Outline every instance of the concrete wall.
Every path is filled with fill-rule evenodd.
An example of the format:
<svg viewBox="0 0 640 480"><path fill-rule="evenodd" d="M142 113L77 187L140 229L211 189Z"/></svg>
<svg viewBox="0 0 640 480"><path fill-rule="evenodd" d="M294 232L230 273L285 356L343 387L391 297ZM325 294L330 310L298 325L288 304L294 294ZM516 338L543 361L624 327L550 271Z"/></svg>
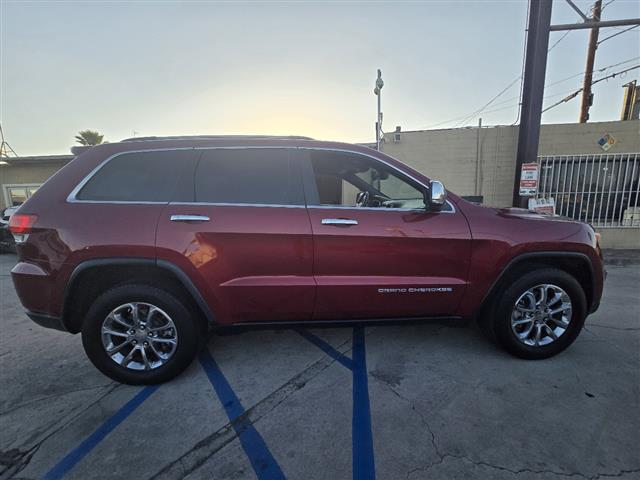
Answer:
<svg viewBox="0 0 640 480"><path fill-rule="evenodd" d="M400 143L393 143L393 133L386 134L382 149L386 153L414 167L430 177L443 181L449 190L461 195L483 195L485 204L496 206L511 205L518 132L517 127L503 127L473 128L402 132ZM606 132L616 138L617 142L607 153L623 153L640 152L640 120L576 124L542 125L539 149L539 155L574 154L591 154L604 153L597 142ZM480 185L476 189L476 171Z"/></svg>
<svg viewBox="0 0 640 480"><path fill-rule="evenodd" d="M636 228L601 228L596 230L601 234L601 247L608 249L640 249L640 229Z"/></svg>

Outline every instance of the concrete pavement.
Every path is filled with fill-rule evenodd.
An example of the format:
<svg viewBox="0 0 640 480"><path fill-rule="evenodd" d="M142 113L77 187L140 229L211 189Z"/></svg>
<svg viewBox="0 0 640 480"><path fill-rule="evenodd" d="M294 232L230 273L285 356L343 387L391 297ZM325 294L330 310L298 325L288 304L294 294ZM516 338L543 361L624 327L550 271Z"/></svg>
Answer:
<svg viewBox="0 0 640 480"><path fill-rule="evenodd" d="M23 314L8 275L16 257L0 254L0 479L73 478L253 479L258 478L321 479L377 478L382 479L445 479L640 478L640 255L625 251L609 258L609 276L602 305L571 348L555 358L533 362L514 359L486 341L476 329L441 325L413 325L311 330L307 332L264 330L212 337L205 352L176 380L159 387L132 387L115 384L95 370L83 353L79 337L38 327Z"/></svg>

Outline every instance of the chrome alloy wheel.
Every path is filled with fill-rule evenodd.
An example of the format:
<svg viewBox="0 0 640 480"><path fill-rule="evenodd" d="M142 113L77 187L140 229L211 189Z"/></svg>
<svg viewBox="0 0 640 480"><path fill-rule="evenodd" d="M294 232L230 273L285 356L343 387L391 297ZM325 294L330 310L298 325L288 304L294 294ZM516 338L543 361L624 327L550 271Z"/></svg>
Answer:
<svg viewBox="0 0 640 480"><path fill-rule="evenodd" d="M135 370L150 370L160 367L172 357L176 350L178 339L177 331L173 321L167 313L152 304L140 302L132 302L120 306L111 311L102 323L101 332L102 344L108 356L116 363L128 369Z"/></svg>
<svg viewBox="0 0 640 480"><path fill-rule="evenodd" d="M522 294L515 303L511 316L511 328L517 339L526 345L535 347L547 345L555 341L566 332L571 321L572 313L572 304L569 295L561 288L552 284L540 284L529 289Z"/></svg>

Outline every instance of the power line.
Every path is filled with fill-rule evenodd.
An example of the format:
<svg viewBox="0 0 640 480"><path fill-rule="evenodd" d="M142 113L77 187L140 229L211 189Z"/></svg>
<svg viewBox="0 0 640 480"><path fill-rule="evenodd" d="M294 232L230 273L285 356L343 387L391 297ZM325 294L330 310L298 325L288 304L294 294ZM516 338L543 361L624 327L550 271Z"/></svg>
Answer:
<svg viewBox="0 0 640 480"><path fill-rule="evenodd" d="M548 49L548 53L552 51L564 38L572 32L571 30L567 30L563 36L559 39Z"/></svg>
<svg viewBox="0 0 640 480"><path fill-rule="evenodd" d="M524 85L524 74L526 62L526 54L528 38L528 32L527 28L529 23L529 20L531 5L530 1L528 4L527 15L525 22L524 32L524 36L521 67L520 84L518 98L522 97ZM519 121L521 112L518 108L515 120L512 125L515 125ZM561 39L552 46L555 47L562 39Z"/></svg>
<svg viewBox="0 0 640 480"><path fill-rule="evenodd" d="M506 88L489 102L483 108L467 114L424 127L427 129L453 122L461 120L466 120L480 113L491 113L484 110L488 105L493 104L495 100L513 85L520 77L517 78ZM596 69L595 72L603 72L611 68L635 61L640 59L640 56L638 56L619 62ZM559 84L580 76L584 76L585 71L580 72L545 85L545 89ZM496 104L497 106L519 98L519 97L512 97ZM545 98L549 98L564 94L564 92L544 97ZM453 128L455 128L461 122L458 122ZM514 105L508 107L510 108Z"/></svg>
<svg viewBox="0 0 640 480"><path fill-rule="evenodd" d="M594 70L596 72L603 72L611 68L635 61L640 59L640 56L628 59L624 61L602 67ZM581 72L559 80L549 84L546 84L545 87L546 88L562 83L576 77L584 75L585 71Z"/></svg>
<svg viewBox="0 0 640 480"><path fill-rule="evenodd" d="M513 108L519 106L519 103L513 103L511 104L500 108L489 110L484 111L483 114L486 114L498 111L500 111ZM565 91L558 93L553 94L544 96L543 98L546 99L555 98L559 96L564 95L569 92L571 92L574 90L565 90Z"/></svg>
<svg viewBox="0 0 640 480"><path fill-rule="evenodd" d="M508 105L500 108L482 111L484 112L481 113L486 114L511 109L519 105L519 103L512 103ZM424 128L428 129L468 117L468 115L465 115L458 117L434 124L430 125ZM566 93L573 92L573 89L569 90L566 90L562 92L549 95L545 96L544 99L555 98L561 95L565 95ZM501 105L518 99L520 97L511 97L511 98L495 104L495 106Z"/></svg>
<svg viewBox="0 0 640 480"><path fill-rule="evenodd" d="M638 27L640 25L634 25L626 29L620 31L603 39L596 43L599 45L605 41L622 34L627 32Z"/></svg>
<svg viewBox="0 0 640 480"><path fill-rule="evenodd" d="M584 87L577 90L561 100L542 110L542 114L543 113L553 108L569 101L574 98L584 90ZM635 69L640 68L640 64L601 78L591 82L590 86L596 85L595 84L607 79L617 77L615 76L620 75Z"/></svg>
<svg viewBox="0 0 640 480"><path fill-rule="evenodd" d="M508 85L488 102L484 106L468 115L464 118L466 119L458 123L464 125L462 124L466 123L467 119L472 117L482 112L490 105L507 91L517 82L523 77L521 75L516 78ZM458 124L455 125L454 128L458 126Z"/></svg>
<svg viewBox="0 0 640 480"><path fill-rule="evenodd" d="M609 78L613 78L617 76L628 72L635 69L640 68L640 64L634 66L618 72L616 72L605 77L603 77L592 82L592 85L608 79Z"/></svg>
<svg viewBox="0 0 640 480"><path fill-rule="evenodd" d="M455 128L460 125L464 126L471 118L480 113L481 113L498 98L502 95L514 85L518 80L522 80L524 76L524 62L525 56L523 50L523 57L522 70L520 76L514 80L482 108L471 113L460 122L459 122L452 128ZM567 37L571 30L568 30L564 35L555 42L552 46L548 48L547 53L551 52L557 45ZM516 119L513 123L514 126L518 122L520 113L519 111ZM520 89L520 93L519 97L523 96L522 95L522 89L523 85L521 81ZM525 42L524 49L526 52L526 28L525 31ZM525 25L528 23L529 11L527 17L527 22Z"/></svg>

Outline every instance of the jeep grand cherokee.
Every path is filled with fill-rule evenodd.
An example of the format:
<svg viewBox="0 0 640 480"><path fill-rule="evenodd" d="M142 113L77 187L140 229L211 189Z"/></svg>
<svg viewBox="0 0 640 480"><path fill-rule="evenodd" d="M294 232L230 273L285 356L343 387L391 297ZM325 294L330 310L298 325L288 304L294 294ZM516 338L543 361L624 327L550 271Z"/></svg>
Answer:
<svg viewBox="0 0 640 480"><path fill-rule="evenodd" d="M445 191L444 186L383 153L361 146L292 137L210 137L146 137L97 146L86 150L49 180L11 217L10 228L16 240L19 260L11 274L28 316L41 325L81 334L86 354L99 370L122 383L145 384L163 382L177 375L192 361L208 329L215 326L295 323L301 325L340 321L477 318L485 331L510 353L528 359L547 358L567 348L577 338L587 315L597 309L602 294L604 271L596 234L589 225L564 218L543 216L523 209L482 207Z"/></svg>

